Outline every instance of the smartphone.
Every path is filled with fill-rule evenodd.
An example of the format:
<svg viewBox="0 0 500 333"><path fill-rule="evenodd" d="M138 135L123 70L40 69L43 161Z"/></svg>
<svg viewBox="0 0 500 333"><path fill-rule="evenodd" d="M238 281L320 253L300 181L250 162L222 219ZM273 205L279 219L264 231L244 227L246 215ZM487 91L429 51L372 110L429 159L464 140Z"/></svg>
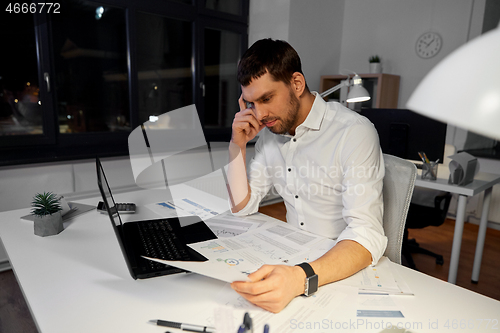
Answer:
<svg viewBox="0 0 500 333"><path fill-rule="evenodd" d="M249 108L253 108L254 104L255 103L250 102L246 102L246 107Z"/></svg>
<svg viewBox="0 0 500 333"><path fill-rule="evenodd" d="M116 203L116 209L117 207L119 213L122 214L130 214L135 213L136 209L136 205L133 203ZM97 206L97 210L102 213L107 213L106 209L104 205L104 202L100 201Z"/></svg>

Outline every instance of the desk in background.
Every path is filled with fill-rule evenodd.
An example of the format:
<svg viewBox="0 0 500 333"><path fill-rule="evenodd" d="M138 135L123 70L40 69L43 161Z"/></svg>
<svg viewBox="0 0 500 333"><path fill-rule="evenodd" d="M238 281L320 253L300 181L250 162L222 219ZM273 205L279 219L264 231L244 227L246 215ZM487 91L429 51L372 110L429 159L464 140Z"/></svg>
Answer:
<svg viewBox="0 0 500 333"><path fill-rule="evenodd" d="M475 177L474 181L468 185L462 186L448 184L449 170L447 166L439 165L438 170L438 176L437 180L421 180L421 169L415 182L415 186L458 194L458 203L453 242L449 269L448 282L455 284L456 283L464 223L466 209L467 197L471 197L484 191L483 207L481 215L472 274L472 282L478 282L488 220L489 206L491 198L492 188L495 184L500 183L500 175L480 172Z"/></svg>
<svg viewBox="0 0 500 333"><path fill-rule="evenodd" d="M34 235L32 222L20 220L20 216L27 215L29 208L0 213L0 233L17 278L40 333L75 332L165 332L164 328L148 324L149 319L163 319L196 324L206 324L194 319L192 314L200 313L217 305L217 294L225 286L224 282L194 274L179 274L143 280L133 280L129 274L107 216L93 211L86 213L68 222L64 231L56 236L42 238ZM460 322L478 327L480 319L491 319L499 321L500 302L431 277L396 264L392 264L392 269L397 270L413 291L416 296L395 296L406 317L401 322L421 323L421 327L412 332L434 332L446 330L446 321L450 326L450 331L463 332L479 331L461 327ZM135 202L138 206L137 214L124 217L128 219L157 218L155 214L141 205L166 199L162 192L146 191L137 191L116 195L116 200L124 202ZM357 319L332 316L329 320L343 322ZM78 201L87 204L95 204L99 198ZM429 326L437 320L439 324L439 331ZM380 322L383 318L369 318L374 322ZM459 326L457 330L451 330L451 324ZM378 332L383 329L376 329L372 332Z"/></svg>

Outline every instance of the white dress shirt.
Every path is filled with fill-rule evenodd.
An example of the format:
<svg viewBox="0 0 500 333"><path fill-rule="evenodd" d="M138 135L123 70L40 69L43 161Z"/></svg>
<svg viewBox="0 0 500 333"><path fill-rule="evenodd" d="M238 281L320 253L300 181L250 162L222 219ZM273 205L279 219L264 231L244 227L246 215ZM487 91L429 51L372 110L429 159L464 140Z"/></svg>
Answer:
<svg viewBox="0 0 500 333"><path fill-rule="evenodd" d="M301 229L337 240L354 240L364 247L372 254L372 264L376 264L385 251L387 242L382 225L383 217L383 203L382 190L385 171L383 158L376 130L370 121L338 103L327 103L316 93L316 97L310 112L305 121L296 128L295 135L277 135L266 129L262 130L255 146L255 156L250 163L248 173L251 197L247 205L235 215L248 215L257 212L261 200L273 186L283 198L287 211L287 222Z"/></svg>

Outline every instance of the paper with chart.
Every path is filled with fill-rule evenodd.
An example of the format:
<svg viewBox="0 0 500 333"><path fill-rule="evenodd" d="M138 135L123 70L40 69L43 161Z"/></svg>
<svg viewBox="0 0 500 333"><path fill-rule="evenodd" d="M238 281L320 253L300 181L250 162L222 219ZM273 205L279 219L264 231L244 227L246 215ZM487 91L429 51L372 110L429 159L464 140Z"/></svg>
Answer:
<svg viewBox="0 0 500 333"><path fill-rule="evenodd" d="M234 237L246 232L256 229L261 226L265 224L265 221L260 220L249 217L241 217L235 216L228 212L210 219L206 223L218 238Z"/></svg>
<svg viewBox="0 0 500 333"><path fill-rule="evenodd" d="M228 201L218 197L184 184L181 184L169 187L172 198L154 203L144 206L164 218L198 215L202 220L206 221L229 210L229 206Z"/></svg>
<svg viewBox="0 0 500 333"><path fill-rule="evenodd" d="M156 261L228 282L247 280L247 275L255 271L265 264L288 264L293 259L309 252L314 245L325 238L324 237L305 232L281 222L269 222L263 227L229 238L223 238L196 243L189 246L209 259L207 262L170 261L158 259Z"/></svg>
<svg viewBox="0 0 500 333"><path fill-rule="evenodd" d="M357 287L358 287L361 294L365 293L372 294L376 293L390 295L413 295L413 294L404 281L397 275L399 282L399 284L390 267L390 260L386 257L382 257L375 266L369 266L348 278L335 283Z"/></svg>

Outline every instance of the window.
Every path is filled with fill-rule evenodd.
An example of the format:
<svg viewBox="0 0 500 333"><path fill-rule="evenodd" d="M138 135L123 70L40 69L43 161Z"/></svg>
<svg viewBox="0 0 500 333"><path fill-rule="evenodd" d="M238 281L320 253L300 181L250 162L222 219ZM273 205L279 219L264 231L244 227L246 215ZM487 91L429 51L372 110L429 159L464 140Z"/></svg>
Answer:
<svg viewBox="0 0 500 333"><path fill-rule="evenodd" d="M130 121L127 64L127 50L125 12L123 8L95 5L83 2L66 2L62 14L51 14L51 20L52 24L51 35L55 76L53 78L58 119L58 128L60 133L74 133L130 131Z"/></svg>
<svg viewBox="0 0 500 333"><path fill-rule="evenodd" d="M60 13L12 14L3 11L0 23L3 49L10 52L0 52L0 153L3 157L0 165L75 159L128 154L127 139L131 130L152 117L195 103L208 141L229 140L232 120L238 109L239 86L236 80L236 65L248 42L248 0L104 0L95 2L83 0L61 0Z"/></svg>
<svg viewBox="0 0 500 333"><path fill-rule="evenodd" d="M192 24L189 22L141 12L137 16L137 58L139 105L139 122L145 122L152 116L158 116L169 110L174 110L193 103L192 89L193 75L191 66L192 44Z"/></svg>
<svg viewBox="0 0 500 333"><path fill-rule="evenodd" d="M237 82L237 65L240 55L239 51L241 47L238 33L220 29L206 28L204 32L205 47L204 52L204 60L205 66L204 71L205 77L204 81L205 89L204 93L205 99L205 118L204 123L205 127L210 129L231 127L235 112L239 111L238 101L239 95L239 86L234 82Z"/></svg>
<svg viewBox="0 0 500 333"><path fill-rule="evenodd" d="M15 143L21 137L31 136L41 139L46 131L44 127L44 114L42 110L40 95L40 86L37 63L36 33L34 19L31 15L10 15L4 13L0 22L0 35L2 46L0 54L0 135L2 146Z"/></svg>

